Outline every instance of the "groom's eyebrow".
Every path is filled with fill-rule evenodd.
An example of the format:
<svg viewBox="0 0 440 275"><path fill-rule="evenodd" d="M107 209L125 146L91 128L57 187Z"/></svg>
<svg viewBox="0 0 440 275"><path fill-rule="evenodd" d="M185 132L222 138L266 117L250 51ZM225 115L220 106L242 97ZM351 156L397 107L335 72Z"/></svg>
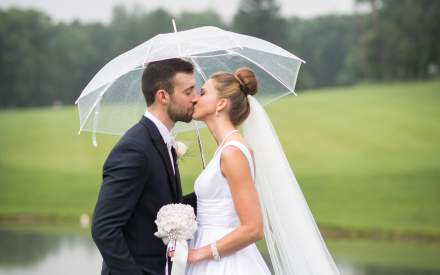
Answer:
<svg viewBox="0 0 440 275"><path fill-rule="evenodd" d="M186 91L194 89L195 85L193 85L189 87L184 90L185 93Z"/></svg>

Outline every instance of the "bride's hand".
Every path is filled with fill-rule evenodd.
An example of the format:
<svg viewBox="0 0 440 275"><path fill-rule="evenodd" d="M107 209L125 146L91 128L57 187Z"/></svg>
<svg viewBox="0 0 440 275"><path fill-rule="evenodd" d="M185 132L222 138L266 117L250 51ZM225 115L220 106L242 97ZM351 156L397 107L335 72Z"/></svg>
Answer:
<svg viewBox="0 0 440 275"><path fill-rule="evenodd" d="M199 249L189 249L188 254L187 262L190 264L193 264L199 261L200 261L199 257L198 253L199 254L197 250Z"/></svg>
<svg viewBox="0 0 440 275"><path fill-rule="evenodd" d="M187 262L190 264L193 264L209 258L210 257L209 252L204 248L200 248L196 249L189 249L188 254Z"/></svg>
<svg viewBox="0 0 440 275"><path fill-rule="evenodd" d="M189 249L188 252L187 262L190 264L192 264L200 260L197 258L197 254L196 249ZM174 256L174 251L170 251L169 253L168 251L168 257L173 258Z"/></svg>

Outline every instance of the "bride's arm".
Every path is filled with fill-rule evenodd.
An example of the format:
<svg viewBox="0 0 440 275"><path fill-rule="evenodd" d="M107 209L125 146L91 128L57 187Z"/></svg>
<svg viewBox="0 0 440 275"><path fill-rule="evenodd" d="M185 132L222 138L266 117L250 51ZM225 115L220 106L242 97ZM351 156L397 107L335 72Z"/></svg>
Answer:
<svg viewBox="0 0 440 275"><path fill-rule="evenodd" d="M240 221L240 226L222 238L216 241L216 244L220 257L229 254L245 247L263 238L263 224L258 197L247 159L239 149L234 147L227 147L222 151L221 160L221 169L229 185L235 209ZM195 249L189 251L188 262L192 263L213 258L210 245Z"/></svg>

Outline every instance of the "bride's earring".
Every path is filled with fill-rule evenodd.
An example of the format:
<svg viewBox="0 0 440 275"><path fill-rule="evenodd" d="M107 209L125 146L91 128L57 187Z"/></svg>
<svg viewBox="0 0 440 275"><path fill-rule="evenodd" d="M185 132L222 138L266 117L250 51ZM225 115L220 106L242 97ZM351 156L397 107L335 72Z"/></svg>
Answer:
<svg viewBox="0 0 440 275"><path fill-rule="evenodd" d="M218 110L216 110L215 115L217 118L219 114Z"/></svg>

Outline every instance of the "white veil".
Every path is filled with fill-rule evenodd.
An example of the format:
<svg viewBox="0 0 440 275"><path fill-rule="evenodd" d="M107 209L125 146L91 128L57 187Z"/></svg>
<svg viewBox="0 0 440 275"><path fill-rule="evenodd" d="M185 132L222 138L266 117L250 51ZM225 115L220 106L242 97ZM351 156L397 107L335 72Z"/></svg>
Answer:
<svg viewBox="0 0 440 275"><path fill-rule="evenodd" d="M244 124L244 137L254 152L256 171L256 186L263 214L265 238L274 270L276 275L315 275L340 274L324 242L301 190L292 171L270 120L262 106L252 96L248 96L250 107L250 114Z"/></svg>

